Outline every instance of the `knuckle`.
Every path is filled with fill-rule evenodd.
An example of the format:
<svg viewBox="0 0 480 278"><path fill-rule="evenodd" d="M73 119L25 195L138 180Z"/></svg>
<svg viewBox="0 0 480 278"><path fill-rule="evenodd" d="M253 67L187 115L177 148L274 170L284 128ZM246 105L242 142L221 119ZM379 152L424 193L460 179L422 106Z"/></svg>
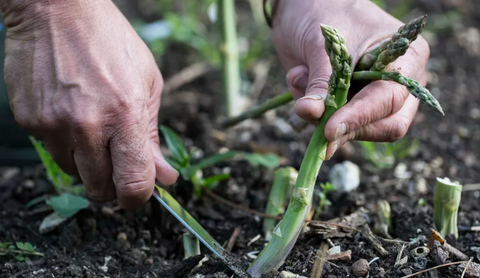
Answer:
<svg viewBox="0 0 480 278"><path fill-rule="evenodd" d="M81 135L85 135L90 134L100 128L101 124L100 119L100 117L96 117L88 113L77 113L70 115L71 119L70 119L74 134Z"/></svg>
<svg viewBox="0 0 480 278"><path fill-rule="evenodd" d="M394 142L399 140L401 139L407 134L408 130L409 124L406 119L402 119L394 122L391 126L387 132L388 136L387 135L387 140L390 142Z"/></svg>
<svg viewBox="0 0 480 278"><path fill-rule="evenodd" d="M315 76L314 76L309 80L307 90L316 89L328 90L328 85L330 77L330 75L325 73L322 73Z"/></svg>
<svg viewBox="0 0 480 278"><path fill-rule="evenodd" d="M129 198L142 197L146 195L151 191L153 187L153 183L149 180L142 177L138 177L138 175L122 175L115 179L117 195L120 198Z"/></svg>

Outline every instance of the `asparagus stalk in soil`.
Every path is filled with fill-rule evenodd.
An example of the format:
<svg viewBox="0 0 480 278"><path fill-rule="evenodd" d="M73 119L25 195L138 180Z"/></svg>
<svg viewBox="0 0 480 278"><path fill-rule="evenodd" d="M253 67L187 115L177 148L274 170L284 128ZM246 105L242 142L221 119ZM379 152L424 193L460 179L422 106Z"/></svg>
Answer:
<svg viewBox="0 0 480 278"><path fill-rule="evenodd" d="M222 62L223 80L225 92L224 96L225 100L226 114L229 117L238 115L240 111L240 105L239 107L241 81L239 61L239 52L238 47L236 25L235 4L235 0L218 0L219 7L218 10L219 18L219 22L221 26L221 31L223 40L222 53Z"/></svg>
<svg viewBox="0 0 480 278"><path fill-rule="evenodd" d="M460 203L462 190L462 186L457 182L453 182L446 178L437 178L437 182L434 194L434 222L438 230L443 237L447 235L452 234L458 239L457 215Z"/></svg>
<svg viewBox="0 0 480 278"><path fill-rule="evenodd" d="M298 171L291 167L285 167L277 170L275 172L273 183L271 188L267 205L265 213L270 215L279 216L284 213L286 205L291 193L293 185L294 185L298 175ZM265 218L263 224L263 230L267 241L271 240L273 230L277 224L277 220L272 218Z"/></svg>
<svg viewBox="0 0 480 278"><path fill-rule="evenodd" d="M274 230L272 239L248 269L248 273L253 277L258 277L281 266L293 247L303 227L305 218L310 210L314 186L318 174L326 154L327 142L324 132L325 126L332 114L345 104L350 84L350 77L352 73L352 58L348 53L344 38L332 27L321 24L321 29L325 39L325 47L330 59L333 71L329 83L329 92L326 101L326 110L317 127L311 139L306 151L293 192L290 202L284 217Z"/></svg>

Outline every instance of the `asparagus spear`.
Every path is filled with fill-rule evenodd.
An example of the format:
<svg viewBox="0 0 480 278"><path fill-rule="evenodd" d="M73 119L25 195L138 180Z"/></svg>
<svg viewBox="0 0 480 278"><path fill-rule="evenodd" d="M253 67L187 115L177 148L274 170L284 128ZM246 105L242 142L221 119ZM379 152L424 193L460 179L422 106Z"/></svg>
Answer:
<svg viewBox="0 0 480 278"><path fill-rule="evenodd" d="M434 222L440 233L444 238L446 235L453 234L458 239L457 215L460 203L462 190L462 185L457 182L453 182L446 178L437 178L437 182L434 194Z"/></svg>
<svg viewBox="0 0 480 278"><path fill-rule="evenodd" d="M275 173L272 188L271 188L267 205L265 212L270 215L278 216L284 213L287 202L290 197L291 192L294 184L298 175L297 170L291 167L286 167L276 170ZM265 237L268 241L272 238L272 234L273 230L277 224L277 220L272 218L265 218L263 224L263 229Z"/></svg>
<svg viewBox="0 0 480 278"><path fill-rule="evenodd" d="M398 72L389 72L367 71L361 71L359 72L354 72L353 77L354 80L388 80L396 82L402 85L406 86L410 93L428 106L435 111L444 115L443 109L439 103L431 93L427 89L422 86L416 81L412 79L403 76Z"/></svg>
<svg viewBox="0 0 480 278"><path fill-rule="evenodd" d="M387 66L401 56L405 54L409 47L410 43L407 38L401 38L396 41L391 43L386 46L385 50L380 53L376 61L372 66L371 71L384 71Z"/></svg>
<svg viewBox="0 0 480 278"><path fill-rule="evenodd" d="M325 39L325 47L330 59L333 70L329 83L329 91L326 103L326 110L317 127L310 141L304 158L301 165L299 173L290 202L284 217L274 230L272 239L266 247L252 264L247 272L253 277L260 277L265 273L276 269L281 266L293 247L304 224L305 218L310 209L312 198L314 185L321 166L325 157L328 140L325 137L324 131L326 123L336 110L345 104L350 84L350 77L352 73L352 58L348 53L344 39L335 28L325 25L321 25L321 29Z"/></svg>
<svg viewBox="0 0 480 278"><path fill-rule="evenodd" d="M399 30L388 40L383 42L377 47L370 52L364 55L360 60L357 65L355 69L357 71L368 70L372 68L377 61L380 54L388 48L388 46L393 44L402 38L408 39L409 43L412 43L421 33L426 25L428 18L427 14L411 21L399 28ZM400 54L397 58L401 56Z"/></svg>

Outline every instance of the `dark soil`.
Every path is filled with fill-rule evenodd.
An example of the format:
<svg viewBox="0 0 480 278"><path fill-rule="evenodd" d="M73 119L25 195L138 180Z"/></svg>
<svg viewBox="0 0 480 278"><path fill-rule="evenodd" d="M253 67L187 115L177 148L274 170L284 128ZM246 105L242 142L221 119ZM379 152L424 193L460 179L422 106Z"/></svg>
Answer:
<svg viewBox="0 0 480 278"><path fill-rule="evenodd" d="M447 116L441 117L422 106L408 135L410 139L419 140L419 148L396 167L399 172L403 167L411 176L407 178L397 178L394 169L379 170L366 162L359 145L351 144L323 165L318 181L327 182L328 172L334 164L346 159L353 161L361 167L361 186L349 194L334 192L327 196L333 204L321 213L322 220L346 216L363 207L369 211L368 218L372 228L375 221L375 203L384 198L391 204L393 227L391 234L397 241L381 241L389 255L381 256L361 234L355 232L346 237L332 237L332 242L344 251L352 250L351 261L337 261L324 264L323 277L353 277L351 265L360 258L370 260L379 257L370 267L370 277L401 277L436 265L431 257L426 260L414 260L411 256L406 264L399 268L393 267L404 240L407 252L427 242L433 223L432 195L436 177L448 176L465 184L480 182L480 128L480 96L478 92L480 71L480 7L479 1L459 0L413 0L416 9L407 15L408 19L427 12L430 16L430 28L425 34L431 45L429 88L442 104ZM232 277L232 272L205 250L206 258L201 267L196 267L199 257L183 261L181 235L186 230L153 199L139 210L125 211L118 208L115 203L92 205L56 230L45 235L39 235L38 228L41 220L51 212L42 204L27 210L23 206L31 199L47 194L55 194L54 188L46 181L43 167L33 167L0 169L0 242L29 241L46 257L32 257L30 262L19 262L9 257L0 257L0 277ZM207 155L215 153L222 147L252 151L274 152L282 156L282 164L299 167L311 133L309 129L300 134L285 130L283 118L288 116L291 108L284 108L257 121L250 121L239 127L225 132L214 129L219 115L216 109L220 99L211 92L220 92L219 72L212 72L164 97L161 113L161 122L179 132L190 147L194 146ZM265 242L263 238L249 244L253 237L261 234L262 219L258 216L222 204L205 194L200 200L191 200L191 185L180 181L172 190L173 194L208 231L221 243L227 242L236 227L242 229L233 249L233 254L244 262L245 267L253 260L246 254L263 249ZM216 194L237 204L260 211L264 210L272 178L272 171L253 167L244 162L227 162L205 171L209 174L231 170L232 178L222 183L214 190ZM309 277L319 248L324 240L313 231L303 234L281 269ZM459 216L459 226L480 226L480 190L463 193ZM461 232L458 240L450 243L473 259L480 264L480 233ZM272 58L273 66L266 86L257 102L285 89L283 75L277 61ZM171 48L175 61L161 63L166 80L189 62L179 51ZM415 277L460 277L462 269L451 266ZM451 13L456 13L459 19L445 19ZM417 204L422 198L426 201L424 207ZM164 66L174 63L178 70ZM421 188L424 180L427 187ZM451 256L449 261L458 261Z"/></svg>

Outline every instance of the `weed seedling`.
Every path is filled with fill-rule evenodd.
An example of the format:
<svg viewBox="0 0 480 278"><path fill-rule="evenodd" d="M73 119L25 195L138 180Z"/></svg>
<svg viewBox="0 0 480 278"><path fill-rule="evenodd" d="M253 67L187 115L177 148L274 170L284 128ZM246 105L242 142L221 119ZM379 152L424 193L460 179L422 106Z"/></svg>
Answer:
<svg viewBox="0 0 480 278"><path fill-rule="evenodd" d="M0 256L10 256L15 258L16 260L21 262L30 260L29 257L34 256L39 256L43 257L45 255L42 253L37 252L33 245L31 243L27 242L18 242L14 243L8 242L0 242Z"/></svg>

